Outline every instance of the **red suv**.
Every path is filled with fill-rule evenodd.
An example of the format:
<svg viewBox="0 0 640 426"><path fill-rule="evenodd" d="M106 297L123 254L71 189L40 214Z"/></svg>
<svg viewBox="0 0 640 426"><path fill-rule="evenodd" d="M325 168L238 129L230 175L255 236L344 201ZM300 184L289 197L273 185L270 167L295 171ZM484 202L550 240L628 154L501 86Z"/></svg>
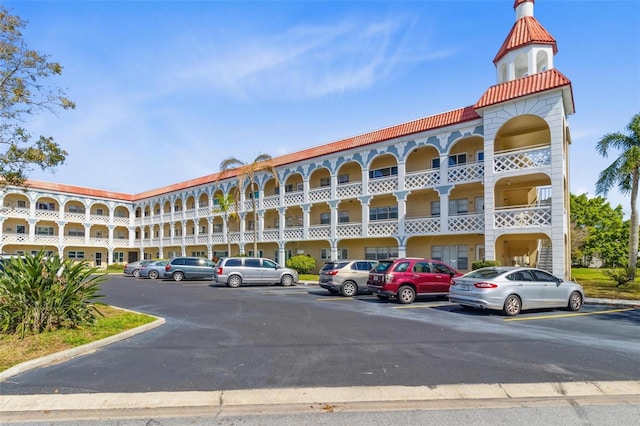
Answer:
<svg viewBox="0 0 640 426"><path fill-rule="evenodd" d="M448 295L452 278L463 275L452 267L437 260L418 258L403 258L391 260L383 260L370 272L367 284L368 290L375 294L381 299L397 299L398 303L407 304L413 303L417 295Z"/></svg>

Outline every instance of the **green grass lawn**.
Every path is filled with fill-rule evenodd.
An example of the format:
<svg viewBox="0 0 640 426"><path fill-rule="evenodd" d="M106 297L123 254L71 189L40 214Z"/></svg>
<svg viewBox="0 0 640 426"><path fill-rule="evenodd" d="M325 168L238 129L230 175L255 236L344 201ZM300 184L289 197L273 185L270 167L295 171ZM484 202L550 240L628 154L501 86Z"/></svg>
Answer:
<svg viewBox="0 0 640 426"><path fill-rule="evenodd" d="M585 290L586 297L595 298L630 299L636 300L640 300L640 283L637 278L635 282L626 284L620 287L616 287L616 283L606 276L603 269L589 268L571 268L572 280L582 285Z"/></svg>

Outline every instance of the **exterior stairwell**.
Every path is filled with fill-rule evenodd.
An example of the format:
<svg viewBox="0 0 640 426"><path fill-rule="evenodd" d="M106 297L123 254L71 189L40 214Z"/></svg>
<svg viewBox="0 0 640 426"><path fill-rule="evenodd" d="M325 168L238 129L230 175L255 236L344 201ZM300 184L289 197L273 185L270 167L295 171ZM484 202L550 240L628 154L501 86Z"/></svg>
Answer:
<svg viewBox="0 0 640 426"><path fill-rule="evenodd" d="M539 240L538 245L538 250L537 267L544 270L548 271L552 273L553 262L552 247L550 242L545 240Z"/></svg>

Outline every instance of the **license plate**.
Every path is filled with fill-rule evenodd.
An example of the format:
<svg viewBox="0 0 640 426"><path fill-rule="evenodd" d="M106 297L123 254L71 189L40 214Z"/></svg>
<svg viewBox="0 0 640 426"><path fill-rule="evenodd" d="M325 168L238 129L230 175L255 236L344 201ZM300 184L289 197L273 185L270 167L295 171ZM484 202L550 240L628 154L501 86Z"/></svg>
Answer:
<svg viewBox="0 0 640 426"><path fill-rule="evenodd" d="M469 290L469 286L465 284L462 284L457 286L460 290L467 291Z"/></svg>

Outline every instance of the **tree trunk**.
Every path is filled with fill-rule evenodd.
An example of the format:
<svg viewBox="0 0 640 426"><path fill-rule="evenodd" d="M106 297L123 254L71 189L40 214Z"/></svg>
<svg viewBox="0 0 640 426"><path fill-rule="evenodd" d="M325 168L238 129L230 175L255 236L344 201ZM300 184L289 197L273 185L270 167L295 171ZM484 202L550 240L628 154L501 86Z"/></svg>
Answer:
<svg viewBox="0 0 640 426"><path fill-rule="evenodd" d="M638 254L639 237L637 203L639 180L639 174L637 168L633 174L632 178L631 197L631 213L630 224L629 247L629 252L628 265L630 269L632 278L635 279L636 273L636 266Z"/></svg>
<svg viewBox="0 0 640 426"><path fill-rule="evenodd" d="M255 192L254 190L255 188L255 183L252 183L251 190L252 188L252 198L253 216L254 220L253 233L253 240L254 252L253 256L258 258L257 237L257 212Z"/></svg>

